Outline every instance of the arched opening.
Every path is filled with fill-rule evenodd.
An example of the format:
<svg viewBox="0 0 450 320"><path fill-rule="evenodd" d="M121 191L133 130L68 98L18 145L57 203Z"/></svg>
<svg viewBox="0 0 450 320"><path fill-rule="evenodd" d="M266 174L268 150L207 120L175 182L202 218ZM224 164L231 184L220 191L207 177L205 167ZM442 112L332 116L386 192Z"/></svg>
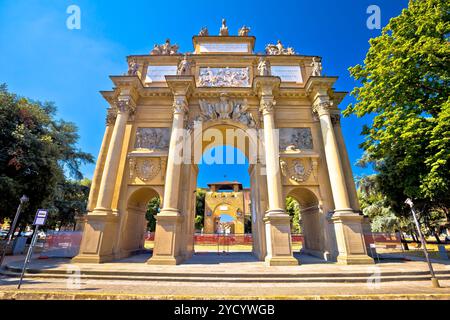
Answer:
<svg viewBox="0 0 450 320"><path fill-rule="evenodd" d="M226 252L252 252L251 217L251 204L249 166L249 161L244 152L232 145L211 145L206 147L198 164L199 173L197 177L197 195L203 194L203 205L196 206L204 210L196 213L196 221L200 221L199 215L203 217L203 224L197 227L195 239L195 252L213 252L222 251L219 245L227 244ZM223 237L227 237L224 241Z"/></svg>
<svg viewBox="0 0 450 320"><path fill-rule="evenodd" d="M319 206L319 202L315 193L310 189L303 187L296 187L289 191L286 201L286 210L293 218L291 229L293 235L293 244L299 240L295 238L296 233L293 233L296 231L301 234L301 252L322 258L324 258L324 253L325 243L323 230L324 218Z"/></svg>
<svg viewBox="0 0 450 320"><path fill-rule="evenodd" d="M161 196L156 189L149 187L138 187L130 192L127 204L127 214L124 218L124 230L121 242L122 251L127 255L141 252L145 249L151 249L153 242L148 238L149 232L155 232L156 219L156 215L159 211L161 200Z"/></svg>

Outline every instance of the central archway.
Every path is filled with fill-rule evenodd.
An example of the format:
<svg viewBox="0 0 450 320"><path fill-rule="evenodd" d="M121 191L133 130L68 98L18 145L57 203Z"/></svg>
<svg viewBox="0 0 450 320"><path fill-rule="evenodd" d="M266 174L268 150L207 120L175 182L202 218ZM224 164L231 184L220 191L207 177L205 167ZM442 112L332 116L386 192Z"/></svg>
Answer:
<svg viewBox="0 0 450 320"><path fill-rule="evenodd" d="M240 190L230 190L216 194L210 191L207 197L221 197L210 202L215 204L211 209L205 205L205 216L203 234L208 235L217 235L221 233L220 224L229 225L229 232L235 244L240 244L229 250L252 252L260 259L265 253L260 251L261 245L255 245L255 238L264 237L264 229L252 224L261 213L256 211L258 207L255 203L257 201L256 196L259 192L259 186L251 178L251 171L258 159L258 133L256 129L251 129L230 120L221 120L219 121L210 121L203 125L201 130L193 130L192 140L193 157L198 169L197 187L205 187L209 184L220 183L230 184L243 182L244 187ZM207 177L201 177L205 170L216 174L211 174ZM229 171L238 168L239 175ZM225 215L229 216L232 221L225 221ZM198 251L205 251L200 249L198 245L196 247ZM197 233L196 240L200 238ZM222 172L218 176L217 172Z"/></svg>

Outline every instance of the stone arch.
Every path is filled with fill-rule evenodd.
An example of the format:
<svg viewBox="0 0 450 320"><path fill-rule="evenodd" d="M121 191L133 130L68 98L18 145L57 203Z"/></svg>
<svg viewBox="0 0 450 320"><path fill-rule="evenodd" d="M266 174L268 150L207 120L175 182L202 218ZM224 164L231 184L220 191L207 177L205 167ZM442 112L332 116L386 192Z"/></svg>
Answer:
<svg viewBox="0 0 450 320"><path fill-rule="evenodd" d="M212 120L205 122L201 122L201 126L199 129L193 128L190 137L190 144L192 152L192 157L195 163L197 163L207 149L225 145L231 146L238 149L243 153L250 163L255 163L259 152L258 134L258 129L249 127L239 122L229 119L222 119L220 120ZM216 140L204 141L203 137L208 138L208 134L214 135L215 132L222 135L223 140ZM244 142L235 136L231 137L230 134L232 132L226 130L235 130L236 133L244 133L244 135L238 135L244 138ZM230 144L230 137L234 140ZM214 132L213 130L218 130Z"/></svg>
<svg viewBox="0 0 450 320"><path fill-rule="evenodd" d="M302 230L304 238L302 252L323 258L324 258L325 245L324 232L324 217L322 212L319 197L314 189L307 187L300 186L298 187L294 187L288 191L287 196L293 197L300 205L301 219Z"/></svg>
<svg viewBox="0 0 450 320"><path fill-rule="evenodd" d="M148 202L155 197L162 199L161 192L157 187L143 186L137 186L133 188L130 188L128 195L127 202L126 215L123 222L124 226L123 231L123 235L121 241L121 249L125 256L130 255L144 249L145 237L147 226L146 214Z"/></svg>

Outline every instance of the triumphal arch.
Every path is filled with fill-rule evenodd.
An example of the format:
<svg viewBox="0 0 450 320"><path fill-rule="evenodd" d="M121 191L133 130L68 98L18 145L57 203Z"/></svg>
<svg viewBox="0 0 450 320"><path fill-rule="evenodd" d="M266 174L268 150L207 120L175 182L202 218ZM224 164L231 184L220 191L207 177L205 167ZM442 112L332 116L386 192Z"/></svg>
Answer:
<svg viewBox="0 0 450 320"><path fill-rule="evenodd" d="M180 264L194 254L195 195L199 161L207 148L227 144L239 148L248 159L251 184L251 212L254 256L270 265L296 265L300 263L293 255L290 228L291 219L284 209L286 196L293 196L300 203L304 235L303 251L327 260L347 264L374 263L367 253L362 230L362 221L351 169L340 125L340 113L338 106L346 94L332 89L337 77L322 76L321 57L303 56L279 42L267 45L264 53L254 53L255 37L249 35L249 28L242 27L236 36L230 35L224 20L219 35L210 35L205 27L193 40L193 52L182 55L169 39L163 45L155 45L150 54L128 56L129 69L125 75L111 76L113 90L100 92L108 103L106 128L92 183L83 237L79 253L72 261L101 263L129 256L143 248L146 225L145 213L148 201L156 196L161 197L162 209L157 215L154 250L148 264Z"/></svg>

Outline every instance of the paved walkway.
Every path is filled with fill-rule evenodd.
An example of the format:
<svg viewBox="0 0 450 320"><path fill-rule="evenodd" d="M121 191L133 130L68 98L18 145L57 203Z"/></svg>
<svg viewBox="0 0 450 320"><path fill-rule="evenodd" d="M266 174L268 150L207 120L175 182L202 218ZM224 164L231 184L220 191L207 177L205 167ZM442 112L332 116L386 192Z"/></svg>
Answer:
<svg viewBox="0 0 450 320"><path fill-rule="evenodd" d="M430 281L406 281L354 283L239 283L194 281L190 282L125 280L74 279L26 278L20 292L16 290L18 279L2 276L0 280L0 298L89 299L246 299L250 298L277 299L336 299L340 298L377 299L443 299L450 300L450 280L440 280L442 288L438 289L432 288ZM361 272L373 272L375 267L383 273L389 271L428 270L424 261L388 261L372 266L349 266L326 263L319 259L308 256L298 256L303 264L299 266L287 267L268 267L248 254L237 253L228 255L202 254L196 255L184 264L177 266L157 266L144 264L150 255L139 255L116 262L101 264L80 264L82 270L106 270L137 272L180 272L203 273L206 277L210 272L227 273L254 273L277 274L332 273L343 272L351 274ZM31 266L35 267L58 268L64 271L68 266L69 259L50 259L46 260L33 260ZM436 271L450 271L450 265L445 263L434 263Z"/></svg>
<svg viewBox="0 0 450 320"><path fill-rule="evenodd" d="M325 261L318 258L307 255L294 255L302 263L297 266L279 266L267 267L263 261L259 261L251 253L235 253L218 255L215 253L199 253L180 265L173 266L151 265L145 263L152 256L149 254L143 254L130 257L114 262L99 264L92 264L88 263L76 264L82 271L95 270L95 271L140 272L153 272L178 273L189 272L193 273L197 272L205 274L215 272L220 273L231 274L238 273L243 274L248 273L279 274L302 274L309 273L313 274L328 273L340 273L373 272L374 268L379 268L380 272L399 272L411 270L424 271L428 270L427 264L419 258L412 261L407 261L399 259L391 260L380 260L380 263L373 265L341 265L334 263ZM32 269L47 269L64 271L76 265L70 263L70 259L58 258L51 259L33 259L27 268ZM434 265L435 271L450 271L450 261L446 261L440 260L439 262L435 261ZM7 264L12 266L21 267L23 263L23 258Z"/></svg>

